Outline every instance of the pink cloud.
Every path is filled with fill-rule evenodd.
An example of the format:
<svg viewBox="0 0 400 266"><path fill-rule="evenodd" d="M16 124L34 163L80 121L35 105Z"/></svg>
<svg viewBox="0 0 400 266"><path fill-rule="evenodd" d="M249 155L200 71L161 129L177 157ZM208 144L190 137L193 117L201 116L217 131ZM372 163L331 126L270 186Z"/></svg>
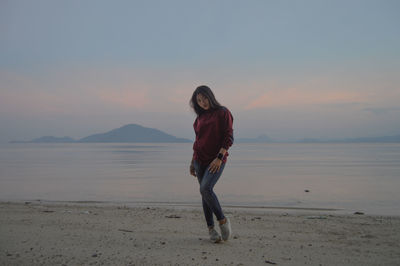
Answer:
<svg viewBox="0 0 400 266"><path fill-rule="evenodd" d="M36 79L29 76L11 72L2 71L0 74L0 80L2 80L0 89L1 93L0 102L0 109L1 113L35 115L33 114L46 114L63 113L64 111L63 107L68 106L68 105L63 97L54 92L43 90L43 85Z"/></svg>
<svg viewBox="0 0 400 266"><path fill-rule="evenodd" d="M252 100L246 105L245 109L251 109L271 107L290 106L295 106L319 104L326 104L345 103L365 101L366 99L365 95L361 93L357 92L348 91L342 90L328 90L308 89L290 88L286 88L288 89L271 90L258 96L257 98Z"/></svg>
<svg viewBox="0 0 400 266"><path fill-rule="evenodd" d="M92 68L57 69L50 70L43 75L33 76L15 73L0 72L1 85L0 111L4 112L22 114L40 114L53 113L76 114L84 113L89 114L103 112L119 112L124 113L137 110L167 113L189 112L189 99L196 86L204 83L212 88L218 100L224 105L235 111L273 107L299 107L307 105L329 104L358 102L371 105L375 103L380 106L391 105L397 105L399 97L397 82L377 79L367 82L359 77L347 76L308 77L298 79L267 79L263 77L250 77L238 76L227 78L217 78L211 79L208 74L172 70L158 69L106 68L102 69ZM390 88L394 91L387 89L382 93L383 88Z"/></svg>
<svg viewBox="0 0 400 266"><path fill-rule="evenodd" d="M147 90L141 89L142 90L126 89L121 90L103 90L98 92L99 97L104 103L114 105L125 108L142 108L149 105L150 101Z"/></svg>

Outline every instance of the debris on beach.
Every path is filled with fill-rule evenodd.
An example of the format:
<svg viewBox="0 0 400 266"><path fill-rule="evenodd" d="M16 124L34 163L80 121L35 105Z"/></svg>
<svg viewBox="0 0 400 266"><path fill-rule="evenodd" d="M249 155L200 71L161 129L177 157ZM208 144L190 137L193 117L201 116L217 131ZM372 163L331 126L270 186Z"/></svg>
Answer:
<svg viewBox="0 0 400 266"><path fill-rule="evenodd" d="M364 213L362 212L354 212L354 215L364 215Z"/></svg>
<svg viewBox="0 0 400 266"><path fill-rule="evenodd" d="M310 192L311 191L307 189L303 190L306 192Z"/></svg>
<svg viewBox="0 0 400 266"><path fill-rule="evenodd" d="M118 229L118 231L127 232L134 232L132 230L122 229Z"/></svg>
<svg viewBox="0 0 400 266"><path fill-rule="evenodd" d="M173 214L171 215L164 216L167 218L181 218L181 216Z"/></svg>
<svg viewBox="0 0 400 266"><path fill-rule="evenodd" d="M265 260L265 263L270 264L276 265L276 263L268 260Z"/></svg>
<svg viewBox="0 0 400 266"><path fill-rule="evenodd" d="M327 219L327 217L325 216L308 216L305 218L310 219Z"/></svg>
<svg viewBox="0 0 400 266"><path fill-rule="evenodd" d="M375 238L375 236L368 234L361 236L361 238L365 238L370 239Z"/></svg>

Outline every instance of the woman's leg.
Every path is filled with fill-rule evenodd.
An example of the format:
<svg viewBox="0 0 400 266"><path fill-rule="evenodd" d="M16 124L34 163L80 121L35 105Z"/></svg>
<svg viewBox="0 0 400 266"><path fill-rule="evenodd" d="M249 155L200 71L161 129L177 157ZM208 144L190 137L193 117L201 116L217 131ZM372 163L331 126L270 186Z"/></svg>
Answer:
<svg viewBox="0 0 400 266"><path fill-rule="evenodd" d="M207 223L210 227L214 225L212 214L213 212L216 216L218 221L224 220L225 218L221 207L217 197L213 190L213 188L222 174L225 165L224 162L221 166L219 171L215 173L210 173L207 166L200 181L199 179L200 185L200 191L203 200L203 209L206 209L204 212L206 216ZM206 208L204 208L204 205L206 205ZM211 209L211 215L209 213ZM207 213L206 212L207 209Z"/></svg>
<svg viewBox="0 0 400 266"><path fill-rule="evenodd" d="M204 199L202 199L202 202L203 210L207 225L209 229L214 227L214 223L213 214L212 210Z"/></svg>
<svg viewBox="0 0 400 266"><path fill-rule="evenodd" d="M203 210L205 217L207 225L210 228L214 227L213 211L212 209L202 195L202 202ZM200 184L200 188L203 180L206 174L207 171L208 173L207 166L202 165L196 161L194 161L194 165L199 184Z"/></svg>

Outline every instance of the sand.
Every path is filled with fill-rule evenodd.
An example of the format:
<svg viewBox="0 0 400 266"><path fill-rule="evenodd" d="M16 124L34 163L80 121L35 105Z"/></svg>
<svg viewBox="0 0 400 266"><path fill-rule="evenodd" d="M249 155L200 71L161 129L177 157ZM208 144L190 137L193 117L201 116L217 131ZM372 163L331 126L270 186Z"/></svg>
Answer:
<svg viewBox="0 0 400 266"><path fill-rule="evenodd" d="M186 208L158 206L146 206L128 207L121 204L109 205L90 203L48 203L38 202L20 203L1 202L0 207L0 265L400 265L400 217L356 215L344 215L331 212L292 212L288 210L256 210L230 209L225 212L231 219L233 230L233 237L227 242L216 244L209 241L201 207Z"/></svg>

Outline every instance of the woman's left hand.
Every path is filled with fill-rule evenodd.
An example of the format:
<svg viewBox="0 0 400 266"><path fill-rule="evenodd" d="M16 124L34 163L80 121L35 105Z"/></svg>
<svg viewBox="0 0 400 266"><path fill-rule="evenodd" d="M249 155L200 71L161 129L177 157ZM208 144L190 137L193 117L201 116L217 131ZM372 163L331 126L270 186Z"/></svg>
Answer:
<svg viewBox="0 0 400 266"><path fill-rule="evenodd" d="M210 163L209 167L209 171L212 173L215 173L219 171L222 164L222 160L221 160L217 158L216 158Z"/></svg>

